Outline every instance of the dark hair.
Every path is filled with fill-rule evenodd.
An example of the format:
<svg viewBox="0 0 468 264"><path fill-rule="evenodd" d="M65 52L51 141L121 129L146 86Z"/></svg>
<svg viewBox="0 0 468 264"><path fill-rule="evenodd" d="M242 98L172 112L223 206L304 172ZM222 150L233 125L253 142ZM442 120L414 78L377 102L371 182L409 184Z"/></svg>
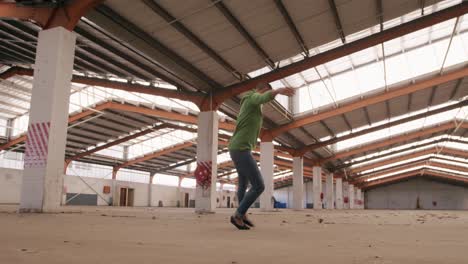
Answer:
<svg viewBox="0 0 468 264"><path fill-rule="evenodd" d="M257 84L256 87L257 90L261 90L265 88L267 88L271 90L274 88L268 83L266 82L261 82Z"/></svg>

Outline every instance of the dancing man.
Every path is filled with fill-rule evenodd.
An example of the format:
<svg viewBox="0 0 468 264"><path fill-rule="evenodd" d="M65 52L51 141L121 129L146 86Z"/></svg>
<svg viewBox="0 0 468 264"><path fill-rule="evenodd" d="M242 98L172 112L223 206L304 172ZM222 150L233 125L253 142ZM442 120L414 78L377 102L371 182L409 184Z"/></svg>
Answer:
<svg viewBox="0 0 468 264"><path fill-rule="evenodd" d="M230 220L233 225L242 230L247 230L255 226L246 216L246 212L261 194L264 190L264 182L256 162L251 152L255 148L262 125L263 118L262 113L262 105L274 99L276 95L281 94L289 97L295 94L294 89L287 87L273 90L270 84L266 83L261 83L257 85L256 89L249 92L242 98L240 112L237 118L235 132L230 140L229 147L230 155L236 168L238 175L238 189L237 193L239 206ZM246 191L249 181L252 186L246 194Z"/></svg>

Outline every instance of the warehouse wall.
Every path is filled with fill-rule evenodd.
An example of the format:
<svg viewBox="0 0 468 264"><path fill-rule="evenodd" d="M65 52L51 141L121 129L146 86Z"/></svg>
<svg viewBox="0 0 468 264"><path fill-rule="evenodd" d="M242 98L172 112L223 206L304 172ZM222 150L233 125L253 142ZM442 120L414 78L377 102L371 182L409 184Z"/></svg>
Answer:
<svg viewBox="0 0 468 264"><path fill-rule="evenodd" d="M112 180L87 177L79 177L66 175L64 178L64 191L67 193L98 194L97 205L108 205L111 200L112 194L103 194L104 186L112 186ZM23 170L0 168L0 204L18 204L20 200L20 196ZM151 184L152 192L151 206L159 206L160 201L164 207L173 207L177 206L179 201L180 207L184 205L185 194L189 193L189 200L194 200L195 190L190 188L179 188L177 187ZM148 184L122 181L116 181L116 188L131 188L135 189L134 206L148 206L149 192ZM237 207L237 202L235 198L235 193L225 190L217 192L218 203L218 207L227 207L227 201L228 197L233 204ZM67 200L64 194L63 203Z"/></svg>
<svg viewBox="0 0 468 264"><path fill-rule="evenodd" d="M468 188L449 184L422 178L418 178L402 182L380 187L366 191L365 196L365 200L366 208L371 209L416 209L418 197L420 209L457 210L468 210Z"/></svg>
<svg viewBox="0 0 468 264"><path fill-rule="evenodd" d="M277 201L282 203L286 203L287 204L287 208L292 208L293 196L293 190L292 185L288 187L282 188L274 190L274 196ZM312 182L311 182L304 183L303 199L304 207L305 209L307 204L312 204L313 202L312 186Z"/></svg>

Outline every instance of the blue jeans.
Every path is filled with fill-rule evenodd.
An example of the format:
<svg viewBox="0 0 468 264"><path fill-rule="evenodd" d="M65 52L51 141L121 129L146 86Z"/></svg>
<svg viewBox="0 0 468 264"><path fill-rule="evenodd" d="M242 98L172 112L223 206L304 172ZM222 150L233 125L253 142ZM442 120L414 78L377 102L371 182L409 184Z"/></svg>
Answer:
<svg viewBox="0 0 468 264"><path fill-rule="evenodd" d="M231 150L230 153L231 158L233 161L237 171L238 175L238 189L237 193L239 204L239 206L235 214L239 216L244 216L251 205L254 203L264 190L265 187L263 179L256 162L250 150L243 151L235 150ZM250 181L251 187L247 193L246 192L247 186Z"/></svg>

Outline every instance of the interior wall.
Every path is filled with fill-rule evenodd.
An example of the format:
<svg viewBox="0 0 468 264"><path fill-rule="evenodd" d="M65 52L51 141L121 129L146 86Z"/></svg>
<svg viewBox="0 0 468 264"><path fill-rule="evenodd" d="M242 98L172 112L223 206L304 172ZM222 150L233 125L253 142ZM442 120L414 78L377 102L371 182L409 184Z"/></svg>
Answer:
<svg viewBox="0 0 468 264"><path fill-rule="evenodd" d="M79 177L66 175L64 178L64 193L98 194L97 204L100 206L105 206L112 202L112 193L104 194L104 186L112 187L112 179L103 179L88 177ZM169 186L152 184L151 206L157 207L161 204L165 207L171 207L184 206L185 194L189 193L189 200L195 200L195 190L190 188L180 188L176 186ZM0 168L0 204L18 204L20 200L20 196L23 170ZM144 183L129 182L123 181L116 181L116 188L130 188L134 189L134 206L148 206L149 196L149 185ZM227 200L229 198L236 208L237 204L235 192L224 190L217 193L218 203L218 207L227 207ZM66 198L64 194L63 199L63 204L65 204Z"/></svg>
<svg viewBox="0 0 468 264"><path fill-rule="evenodd" d="M427 210L435 209L438 210L468 210L468 188L440 182L422 178L419 178L371 189L365 192L365 200L366 208L371 209L417 209L418 197L419 199L419 208Z"/></svg>
<svg viewBox="0 0 468 264"><path fill-rule="evenodd" d="M287 208L292 208L293 198L293 190L292 186L282 188L274 190L274 196L277 201L282 203L286 203ZM303 186L303 203L305 209L307 204L312 204L313 201L312 182L305 182Z"/></svg>

